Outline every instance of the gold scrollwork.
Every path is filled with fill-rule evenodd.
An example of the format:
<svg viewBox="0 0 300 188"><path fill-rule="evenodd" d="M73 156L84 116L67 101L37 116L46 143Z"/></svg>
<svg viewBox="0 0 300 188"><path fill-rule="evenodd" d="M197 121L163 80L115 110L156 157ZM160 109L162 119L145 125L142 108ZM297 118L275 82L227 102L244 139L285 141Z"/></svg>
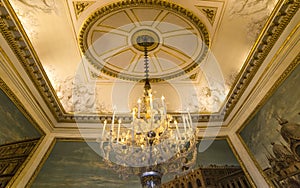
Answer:
<svg viewBox="0 0 300 188"><path fill-rule="evenodd" d="M74 9L76 17L77 18L79 17L81 13L85 10L96 1L74 1L73 4Z"/></svg>
<svg viewBox="0 0 300 188"><path fill-rule="evenodd" d="M203 13L204 13L211 24L212 26L214 23L217 12L218 8L216 7L211 7L199 6L195 6Z"/></svg>

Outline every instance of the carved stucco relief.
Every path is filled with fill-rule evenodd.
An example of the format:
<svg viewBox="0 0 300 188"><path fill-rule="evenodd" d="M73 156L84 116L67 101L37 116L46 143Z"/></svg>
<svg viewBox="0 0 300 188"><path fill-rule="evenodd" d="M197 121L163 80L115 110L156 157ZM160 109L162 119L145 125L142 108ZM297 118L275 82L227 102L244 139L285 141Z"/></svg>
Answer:
<svg viewBox="0 0 300 188"><path fill-rule="evenodd" d="M59 100L63 106L66 112L71 113L96 113L111 112L113 108L108 107L107 103L102 100L98 97L97 98L97 93L100 93L99 88L95 87L95 84L88 84L81 80L80 78L71 76L67 76L62 79L58 79L58 77L54 76L55 72L54 67L46 67L46 71L48 75L52 75L53 81L53 87L56 93Z"/></svg>
<svg viewBox="0 0 300 188"><path fill-rule="evenodd" d="M228 79L225 79L224 85L220 83L212 81L210 81L210 84L206 86L197 87L196 92L197 93L192 94L191 97L186 99L186 103L191 112L201 112L203 113L218 112L222 106L225 100L230 89L234 83L239 72L237 71L232 71L228 77Z"/></svg>
<svg viewBox="0 0 300 188"><path fill-rule="evenodd" d="M34 38L36 39L38 38L38 34L37 29L39 27L38 20L38 15L39 13L43 13L48 14L57 13L57 6L54 0L12 0L11 3L26 32L29 36L30 38Z"/></svg>
<svg viewBox="0 0 300 188"><path fill-rule="evenodd" d="M253 41L257 38L263 27L270 15L278 0L234 0L229 4L230 8L230 15L231 19L237 18L238 17L242 17L248 19L248 23L246 25L247 34L249 41Z"/></svg>

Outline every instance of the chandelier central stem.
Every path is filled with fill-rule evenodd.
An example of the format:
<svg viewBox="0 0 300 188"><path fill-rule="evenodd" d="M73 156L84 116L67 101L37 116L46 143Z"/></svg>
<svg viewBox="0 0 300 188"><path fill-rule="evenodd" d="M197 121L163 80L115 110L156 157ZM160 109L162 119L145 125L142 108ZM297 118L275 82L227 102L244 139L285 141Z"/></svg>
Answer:
<svg viewBox="0 0 300 188"><path fill-rule="evenodd" d="M113 110L113 114L110 129L106 132L107 120L104 121L102 135L99 139L100 145L100 152L107 164L125 176L132 174L139 175L141 182L143 188L153 188L161 186L161 179L164 174L171 173L182 173L188 171L195 164L196 158L195 130L192 126L192 120L190 114L182 114L181 121L177 123L176 119L167 113L165 99L163 95L161 99L152 97L152 89L150 83L149 72L149 60L148 53L154 49L153 46L159 42L150 35L144 33L136 38L136 43L139 50L143 48L144 58L144 62L145 82L143 99L139 98L137 102L137 106L132 109L132 118L130 123L123 123L119 118L117 126L117 130L114 128L115 124L116 109Z"/></svg>
<svg viewBox="0 0 300 188"><path fill-rule="evenodd" d="M151 87L149 80L149 64L148 55L147 46L144 46L144 60L145 76L145 86L144 84L145 95L147 96L149 95L148 91L152 88Z"/></svg>
<svg viewBox="0 0 300 188"><path fill-rule="evenodd" d="M155 43L154 38L149 35L142 35L137 37L137 44L142 47L144 48L144 65L145 71L144 69L145 75L145 84L144 88L145 92L145 96L149 96L149 92L151 88L149 78L149 66L148 51L148 47L152 46Z"/></svg>

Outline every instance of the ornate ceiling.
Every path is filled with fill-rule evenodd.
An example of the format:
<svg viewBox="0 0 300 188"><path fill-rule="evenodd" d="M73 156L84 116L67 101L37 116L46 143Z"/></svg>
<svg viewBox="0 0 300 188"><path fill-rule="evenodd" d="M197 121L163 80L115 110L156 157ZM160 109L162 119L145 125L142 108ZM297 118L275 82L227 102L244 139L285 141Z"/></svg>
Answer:
<svg viewBox="0 0 300 188"><path fill-rule="evenodd" d="M85 119L97 120L96 115L105 116L111 112L114 105L120 113L128 113L135 104L142 85L140 81L144 78L143 52L134 48L135 38L142 32L149 32L157 38L158 47L149 53L150 65L150 74L157 97L166 96L169 112L174 113L188 109L194 113L198 121L208 121L209 117L220 120L224 119L227 109L232 104L230 100L237 97L232 91L238 75L241 75L242 67L249 65L251 50L266 21L273 11L279 11L275 8L276 2L269 0L253 5L246 1L191 1L187 3L179 1L170 2L160 1L125 1L121 2L91 1L65 1L60 2L50 1L41 2L25 1L11 1L11 10L15 15L28 38L25 42L31 45L35 52L37 69L49 89L42 89L41 91L49 106L53 106L51 110L58 121L80 120L83 116L91 116ZM124 94L121 101L119 96L120 92ZM249 78L244 76L245 81Z"/></svg>
<svg viewBox="0 0 300 188"><path fill-rule="evenodd" d="M79 39L80 47L82 52L93 66L97 69L93 73L99 76L101 72L110 76L126 80L139 81L144 79L144 75L143 50L137 44L137 38L142 35L148 35L152 36L157 46L148 48L150 61L150 77L153 81L166 80L187 74L200 64L207 54L209 43L209 39L208 32L204 24L194 15L185 9L174 4L170 4L170 9L158 2L154 2L150 4L144 3L125 2L121 4L114 4L112 9L107 8L106 11L98 10L87 19L80 30Z"/></svg>
<svg viewBox="0 0 300 188"><path fill-rule="evenodd" d="M297 41L299 22L299 1L261 0L257 1L237 0L224 1L192 0L186 1L182 0L162 1L158 0L96 1L89 0L83 1L66 0L62 1L48 0L44 1L22 0L0 1L1 55L1 79L12 90L45 133L47 138L41 144L50 147L54 138L80 138L84 132L90 138L95 138L101 129L98 122L102 123L105 119L111 120L113 106L124 123L130 122L130 109L135 106L138 98L142 93L144 75L143 52L136 47L136 38L145 33L154 37L157 45L149 54L151 83L156 97L165 96L168 110L180 122L178 112L189 109L192 113L193 122L198 126L198 136L228 136L236 144L242 147L235 133L272 92L297 64L296 57L298 53L294 46L298 45ZM260 181L260 177L256 176L248 155L245 156L245 163L254 181ZM40 150L33 159L41 160L44 150ZM237 149L237 152L246 153L243 149ZM77 130L83 128L83 132Z"/></svg>

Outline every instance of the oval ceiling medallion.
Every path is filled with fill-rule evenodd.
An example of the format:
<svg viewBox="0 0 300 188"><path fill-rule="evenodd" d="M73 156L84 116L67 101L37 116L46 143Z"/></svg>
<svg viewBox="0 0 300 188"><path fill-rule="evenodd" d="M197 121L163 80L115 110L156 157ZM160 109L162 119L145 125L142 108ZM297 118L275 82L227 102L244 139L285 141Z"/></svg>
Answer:
<svg viewBox="0 0 300 188"><path fill-rule="evenodd" d="M209 43L209 38L207 30L204 24L193 14L189 11L173 3L161 1L125 1L112 4L99 9L90 16L83 25L79 34L80 47L84 55L95 68L101 72L114 77L127 80L139 81L144 79L144 70L143 49L139 46L137 41L140 36L147 35L154 39L153 44L147 48L149 59L149 71L150 78L154 81L168 80L183 75L197 67L206 55L208 51Z"/></svg>

